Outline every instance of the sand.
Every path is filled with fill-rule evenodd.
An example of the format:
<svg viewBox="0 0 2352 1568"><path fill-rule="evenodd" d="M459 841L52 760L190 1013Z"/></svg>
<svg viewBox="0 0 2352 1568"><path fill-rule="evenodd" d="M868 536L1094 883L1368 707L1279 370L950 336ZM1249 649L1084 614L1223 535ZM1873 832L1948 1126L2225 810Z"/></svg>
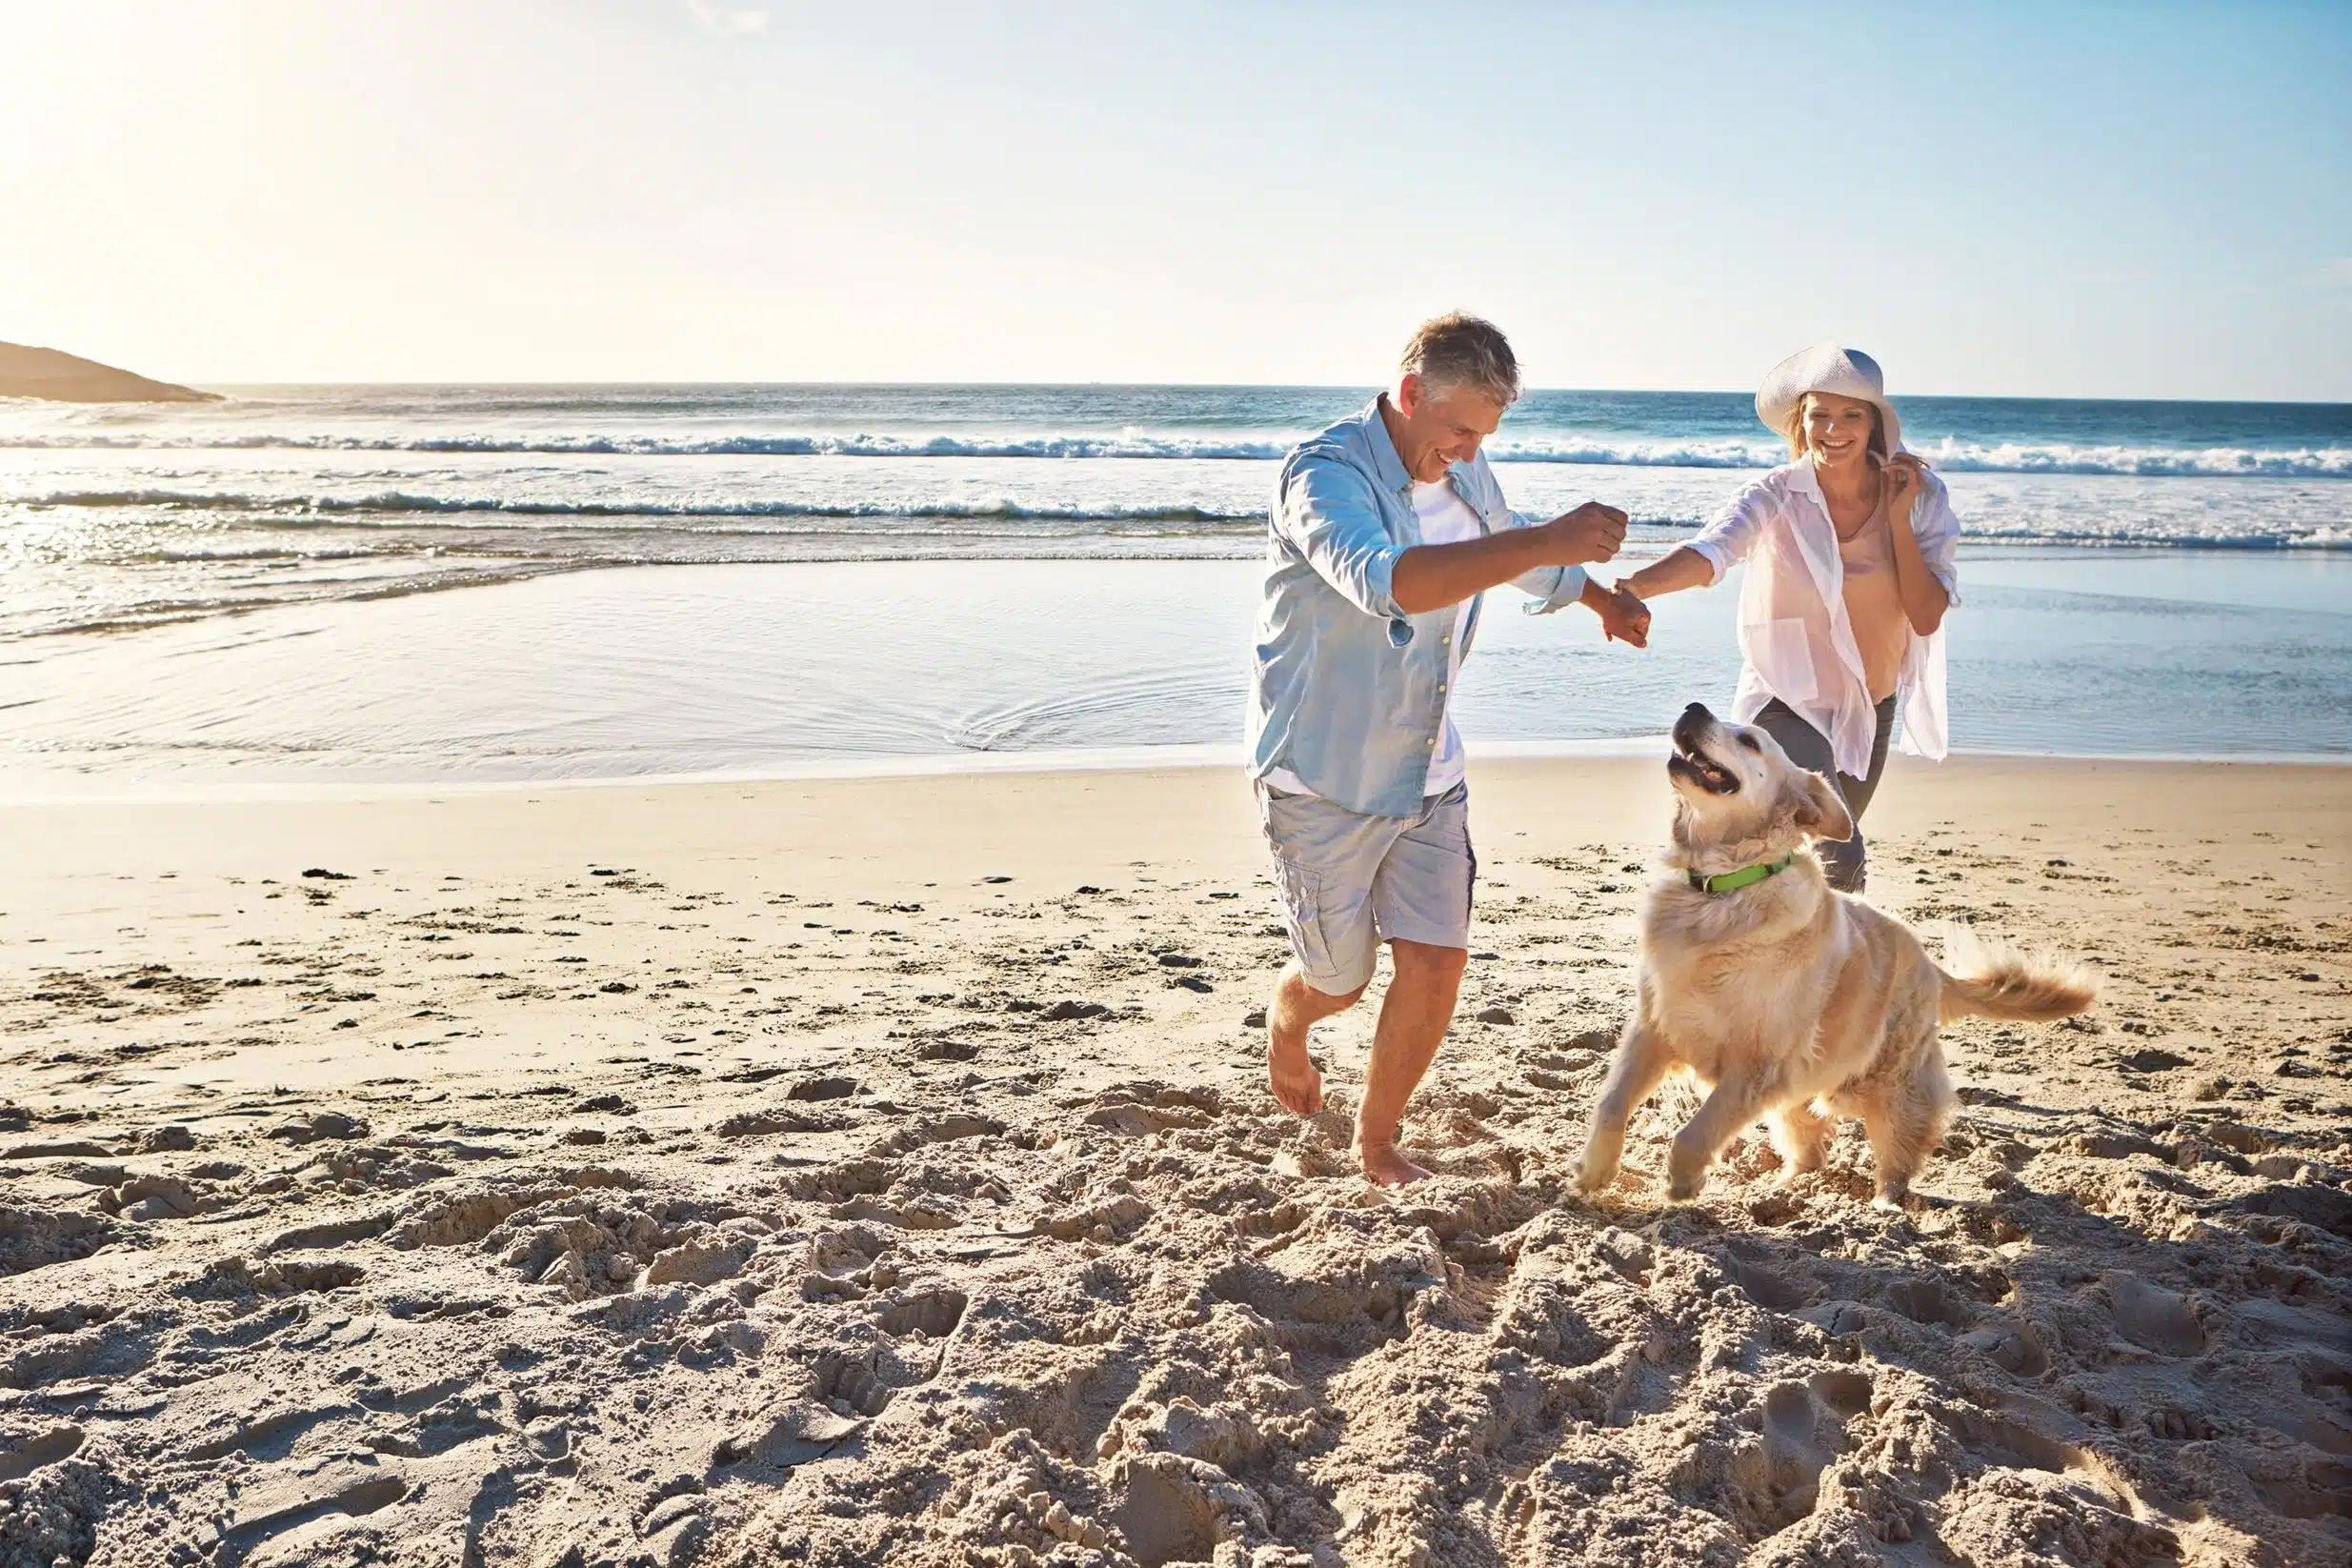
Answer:
<svg viewBox="0 0 2352 1568"><path fill-rule="evenodd" d="M1947 1030L1963 1111L1908 1215L1873 1212L1859 1128L1843 1128L1826 1172L1781 1185L1759 1136L1744 1137L1696 1204L1662 1204L1662 1138L1691 1101L1679 1086L1635 1122L1624 1182L1595 1203L1574 1196L1571 1164L1631 978L1631 927L1667 809L1654 762L1483 763L1473 779L1484 882L1461 1020L1405 1125L1437 1179L1397 1195L1367 1189L1343 1158L1369 1011L1319 1034L1334 1108L1298 1123L1264 1095L1257 1009L1283 951L1247 793L1228 770L10 807L0 892L0 1563L764 1564L2344 1563L2352 1558L2352 775L2339 769L1965 760L1896 770L1873 815L1875 899L1919 922L1960 919L2088 958L2106 977L2101 1009L2072 1026Z"/></svg>

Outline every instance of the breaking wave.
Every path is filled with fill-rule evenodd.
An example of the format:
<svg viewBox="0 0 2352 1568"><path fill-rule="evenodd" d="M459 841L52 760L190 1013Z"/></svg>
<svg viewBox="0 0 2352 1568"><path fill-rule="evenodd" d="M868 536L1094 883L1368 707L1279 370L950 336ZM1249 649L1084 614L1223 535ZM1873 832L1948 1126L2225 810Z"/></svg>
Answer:
<svg viewBox="0 0 2352 1568"><path fill-rule="evenodd" d="M176 433L76 432L0 435L0 447L44 449L369 451L386 452L645 456L814 456L964 459L1276 460L1289 451L1293 438L1279 433L1181 437L1136 432L972 436L810 432L685 437L616 434L392 434L231 432ZM2262 448L1973 442L1946 438L1916 449L1933 465L1952 472L2137 477L2235 477L2352 481L2352 447ZM1785 447L1773 440L1728 437L1683 440L1503 436L1486 449L1496 462L1716 469L1765 469L1786 460Z"/></svg>
<svg viewBox="0 0 2352 1568"><path fill-rule="evenodd" d="M1025 506L1017 501L727 501L689 498L685 501L544 501L517 496L425 496L408 492L381 492L365 496L308 496L233 492L183 492L179 489L93 489L0 497L0 505L26 508L144 508L164 513L208 513L263 519L318 517L454 517L458 514L499 514L503 517L860 517L917 519L972 519L975 522L1093 522L1096 524L1177 524L1207 529L1265 522L1265 508L1219 508L1175 503L1147 503L1143 506Z"/></svg>
<svg viewBox="0 0 2352 1568"><path fill-rule="evenodd" d="M553 539L572 522L606 529L633 523L703 535L732 532L763 534L836 522L899 534L896 524L946 533L995 526L1007 538L1188 534L1235 538L1263 528L1263 507L1169 502L1029 505L1007 498L781 499L766 498L567 499L382 491L359 494L303 494L142 488L66 491L0 498L0 505L37 511L111 510L146 513L176 528L186 521L267 530L441 528L482 527L526 534L535 528ZM2212 530L2177 516L2157 519L2120 510L2020 516L1998 512L1970 516L1963 531L1971 541L2041 545L2313 550L2352 550L2352 526L2330 518L2250 518L2236 532ZM1635 513L1638 538L1669 537L1700 525L1703 516Z"/></svg>
<svg viewBox="0 0 2352 1568"><path fill-rule="evenodd" d="M1029 506L1008 500L926 501L901 505L872 501L808 502L788 500L574 501L490 496L444 496L393 491L355 496L189 492L150 488L113 491L71 491L0 498L0 502L30 508L135 508L267 516L492 513L532 517L639 518L744 517L934 518L1107 523L1142 522L1214 525L1263 521L1264 509L1225 510L1192 504L1079 507Z"/></svg>

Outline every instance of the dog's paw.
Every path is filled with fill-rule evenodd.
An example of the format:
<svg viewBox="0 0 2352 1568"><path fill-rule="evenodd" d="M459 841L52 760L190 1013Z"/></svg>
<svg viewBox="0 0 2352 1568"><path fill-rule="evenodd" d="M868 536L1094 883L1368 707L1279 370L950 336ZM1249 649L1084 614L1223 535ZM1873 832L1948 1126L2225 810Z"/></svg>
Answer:
<svg viewBox="0 0 2352 1568"><path fill-rule="evenodd" d="M1623 1142L1622 1131L1603 1122L1589 1131L1587 1140L1579 1154L1576 1180L1579 1193L1589 1198L1615 1184L1619 1170Z"/></svg>
<svg viewBox="0 0 2352 1568"><path fill-rule="evenodd" d="M1667 1186L1667 1197L1674 1202L1685 1202L1696 1198L1706 1185L1706 1172L1701 1169L1694 1172L1671 1172Z"/></svg>

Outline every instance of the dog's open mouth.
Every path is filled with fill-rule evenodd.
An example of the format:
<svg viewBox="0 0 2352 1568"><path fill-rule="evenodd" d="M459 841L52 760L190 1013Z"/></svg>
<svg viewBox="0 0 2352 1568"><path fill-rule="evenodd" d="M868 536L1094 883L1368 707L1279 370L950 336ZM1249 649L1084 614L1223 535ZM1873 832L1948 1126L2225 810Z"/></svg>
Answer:
<svg viewBox="0 0 2352 1568"><path fill-rule="evenodd" d="M1667 766L1670 775L1687 779L1710 794L1728 794L1739 792L1739 783L1736 775L1716 764L1696 745L1685 746L1678 739L1676 751L1670 755Z"/></svg>

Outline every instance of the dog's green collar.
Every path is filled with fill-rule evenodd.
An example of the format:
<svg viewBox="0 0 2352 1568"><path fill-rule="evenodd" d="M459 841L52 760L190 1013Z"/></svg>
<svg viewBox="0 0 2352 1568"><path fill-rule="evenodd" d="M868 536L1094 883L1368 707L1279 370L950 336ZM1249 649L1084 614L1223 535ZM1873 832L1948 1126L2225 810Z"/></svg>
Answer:
<svg viewBox="0 0 2352 1568"><path fill-rule="evenodd" d="M1796 856L1794 852L1779 860L1753 865L1729 873L1705 876L1694 870L1687 873L1692 888L1709 894L1727 893L1747 887L1770 878L1792 864Z"/></svg>

